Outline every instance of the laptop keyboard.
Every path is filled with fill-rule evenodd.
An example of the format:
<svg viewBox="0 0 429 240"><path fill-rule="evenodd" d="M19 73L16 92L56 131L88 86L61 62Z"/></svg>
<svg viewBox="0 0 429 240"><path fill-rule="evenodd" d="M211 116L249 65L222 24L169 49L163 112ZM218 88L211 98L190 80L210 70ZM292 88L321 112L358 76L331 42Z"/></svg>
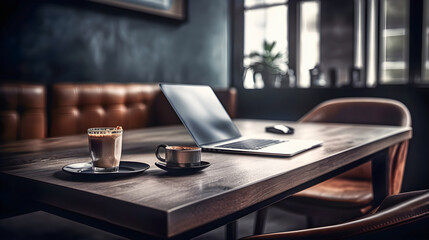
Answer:
<svg viewBox="0 0 429 240"><path fill-rule="evenodd" d="M257 150L270 146L284 142L285 142L285 140L281 140L261 139L247 139L245 140L239 141L221 145L216 146L216 147L227 148L235 149L252 150Z"/></svg>

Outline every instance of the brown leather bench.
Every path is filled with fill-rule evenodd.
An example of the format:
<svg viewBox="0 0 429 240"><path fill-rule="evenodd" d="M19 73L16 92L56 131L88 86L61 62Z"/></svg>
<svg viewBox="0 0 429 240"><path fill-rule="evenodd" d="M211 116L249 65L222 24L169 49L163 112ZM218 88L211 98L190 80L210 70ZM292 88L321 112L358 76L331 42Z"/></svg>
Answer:
<svg viewBox="0 0 429 240"><path fill-rule="evenodd" d="M0 84L0 141L10 141L28 139L46 138L47 125L46 108L46 91L44 85L17 84L9 83L9 84Z"/></svg>
<svg viewBox="0 0 429 240"><path fill-rule="evenodd" d="M50 136L54 137L75 134L85 133L89 127L115 126L120 125L125 129L143 128L151 125L151 116L154 100L159 91L159 87L154 84L57 84L53 86L52 91L51 121Z"/></svg>
<svg viewBox="0 0 429 240"><path fill-rule="evenodd" d="M159 88L158 84L136 83L122 84L118 83L98 84L81 84L69 83L55 84L48 92L44 85L30 84L19 84L7 83L0 85L0 141L10 141L60 136L85 133L89 127L106 126L114 126L121 125L125 129L131 129L174 124L180 124L180 121ZM229 114L234 119L236 111L236 91L233 87L228 89L216 89L215 92ZM46 99L50 100L48 106Z"/></svg>
<svg viewBox="0 0 429 240"><path fill-rule="evenodd" d="M54 137L75 134L81 134L86 132L88 128L92 127L111 126L123 125L124 130L154 126L175 124L179 124L180 122L170 105L165 98L157 84L77 84L66 83L68 84L55 84L52 89L51 123L50 128L50 136ZM215 91L220 100L231 117L235 117L236 92L235 89L220 89Z"/></svg>

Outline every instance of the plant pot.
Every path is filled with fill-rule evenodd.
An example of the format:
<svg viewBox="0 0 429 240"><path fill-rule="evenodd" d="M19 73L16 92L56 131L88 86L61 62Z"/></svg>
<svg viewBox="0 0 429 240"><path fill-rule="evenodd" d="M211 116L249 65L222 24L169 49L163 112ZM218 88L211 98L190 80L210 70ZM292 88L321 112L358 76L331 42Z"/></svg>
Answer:
<svg viewBox="0 0 429 240"><path fill-rule="evenodd" d="M280 77L281 76L277 73L275 74L267 72L261 71L259 72L254 72L253 77L254 81L256 81L256 75L259 74L260 74L264 83L264 87L267 88L276 88L276 81L278 77Z"/></svg>

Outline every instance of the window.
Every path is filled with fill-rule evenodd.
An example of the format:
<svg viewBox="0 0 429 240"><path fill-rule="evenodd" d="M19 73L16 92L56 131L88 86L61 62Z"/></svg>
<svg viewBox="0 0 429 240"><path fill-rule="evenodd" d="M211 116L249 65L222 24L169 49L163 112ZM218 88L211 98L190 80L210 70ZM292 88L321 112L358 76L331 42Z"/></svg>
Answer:
<svg viewBox="0 0 429 240"><path fill-rule="evenodd" d="M319 1L304 1L299 4L299 23L300 27L299 36L299 41L298 68L299 70L297 75L299 80L298 87L310 87L310 75L309 70L313 68L320 63L320 42L319 19L319 13L320 5Z"/></svg>
<svg viewBox="0 0 429 240"><path fill-rule="evenodd" d="M381 0L380 32L380 84L402 84L408 82L408 46L409 26L408 22L409 16L409 4L408 0Z"/></svg>
<svg viewBox="0 0 429 240"><path fill-rule="evenodd" d="M281 83L281 74L287 71L287 29L287 5L285 0L248 0L244 2L244 52L243 65L246 69L246 71L243 84L245 88L262 88L269 84L272 87L280 87ZM255 62L261 61L260 57L249 57L253 53L264 54L268 54L267 47L264 43L271 44L275 43L270 52L273 56L279 53L280 55L273 64L277 67L279 75L272 77L272 83L267 79L262 78L270 78L262 74L258 74L258 70L253 67ZM267 62L271 60L269 58Z"/></svg>
<svg viewBox="0 0 429 240"><path fill-rule="evenodd" d="M297 85L299 87L310 87L310 70L320 63L320 35L319 24L320 12L320 1L309 1L263 0L244 0L243 12L243 17L244 21L243 26L243 48L244 55L242 64L244 68L243 83L243 88L268 88L293 87ZM296 52L296 59L290 59L288 48ZM296 30L296 34L289 36L291 23ZM289 15L289 3L294 5L293 16ZM291 45L288 41L288 37L294 38ZM295 73L300 80L296 83ZM280 55L280 58L272 59ZM296 68L296 72L291 68Z"/></svg>
<svg viewBox="0 0 429 240"><path fill-rule="evenodd" d="M323 87L347 86L354 87L377 87L377 85L389 85L421 83L429 84L429 0L414 1L408 0L358 0L346 1L354 6L352 10L347 9L353 12L354 36L350 37L352 42L340 42L350 54L343 58L350 59L350 67L348 62L337 72L342 74L335 75L336 71L330 72L331 63L336 61L335 55L327 54L329 45L329 33L335 34L344 30L348 37L348 21L344 29L336 28L335 22L329 16L333 2L318 0L238 0L234 3L240 6L234 9L241 14L236 17L241 33L235 35L239 46L234 53L233 79L236 85L244 88ZM263 54L264 48L273 42L277 42L272 51L275 56L276 52L282 54L282 64L278 63L278 75L272 78L271 84L264 80L267 76L251 66L256 61L250 57L254 52ZM344 84L331 84L333 78Z"/></svg>

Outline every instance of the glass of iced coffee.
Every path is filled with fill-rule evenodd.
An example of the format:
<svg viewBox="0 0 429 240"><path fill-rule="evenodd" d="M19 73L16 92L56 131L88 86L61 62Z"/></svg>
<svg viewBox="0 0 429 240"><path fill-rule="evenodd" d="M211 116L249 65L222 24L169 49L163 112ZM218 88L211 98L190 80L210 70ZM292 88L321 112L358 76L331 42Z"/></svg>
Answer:
<svg viewBox="0 0 429 240"><path fill-rule="evenodd" d="M122 127L118 126L119 127L112 127L90 128L88 130L89 150L92 161L93 171L96 172L111 172L118 171L121 157L122 147L122 135L123 131Z"/></svg>

